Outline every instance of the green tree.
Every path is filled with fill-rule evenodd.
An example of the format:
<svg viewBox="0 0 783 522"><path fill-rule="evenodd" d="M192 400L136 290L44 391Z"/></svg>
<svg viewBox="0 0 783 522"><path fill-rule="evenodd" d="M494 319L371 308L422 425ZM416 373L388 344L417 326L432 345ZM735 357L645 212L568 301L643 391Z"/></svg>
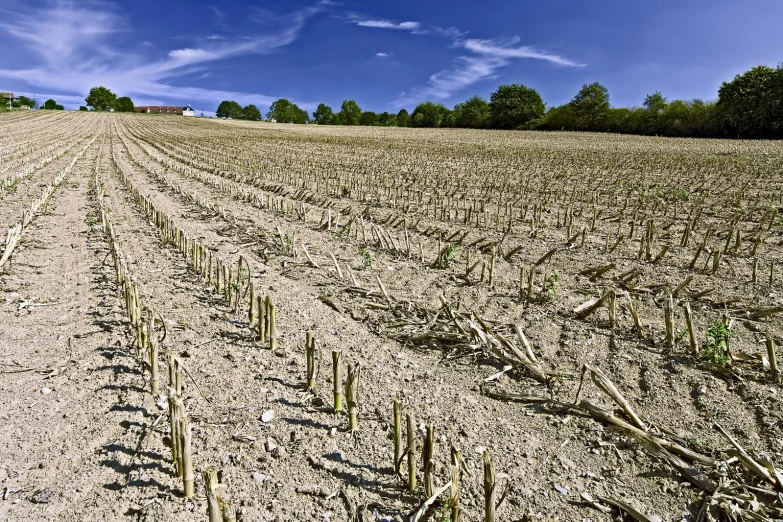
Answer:
<svg viewBox="0 0 783 522"><path fill-rule="evenodd" d="M580 130L596 131L601 129L604 124L610 108L608 90L604 86L596 82L591 84L583 86L570 103L577 124Z"/></svg>
<svg viewBox="0 0 783 522"><path fill-rule="evenodd" d="M23 106L31 108L36 108L37 106L35 100L25 96L20 96L12 102L12 106L17 108Z"/></svg>
<svg viewBox="0 0 783 522"><path fill-rule="evenodd" d="M340 117L343 125L359 125L362 111L357 103L353 100L344 100L341 106Z"/></svg>
<svg viewBox="0 0 783 522"><path fill-rule="evenodd" d="M60 104L57 104L55 100L53 99L48 99L41 107L41 109L48 110L64 110L64 106Z"/></svg>
<svg viewBox="0 0 783 522"><path fill-rule="evenodd" d="M436 104L430 100L419 104L414 110L411 116L412 127L445 127L451 125L451 111L441 104Z"/></svg>
<svg viewBox="0 0 783 522"><path fill-rule="evenodd" d="M479 129L488 127L491 119L490 105L486 100L478 96L474 96L468 100L455 106L453 112L454 126L465 128L475 128Z"/></svg>
<svg viewBox="0 0 783 522"><path fill-rule="evenodd" d="M296 121L293 123L306 124L310 122L310 118L308 112L300 108L296 107L297 112L296 117Z"/></svg>
<svg viewBox="0 0 783 522"><path fill-rule="evenodd" d="M228 100L223 100L219 105L216 112L216 116L219 118L223 118L240 119L242 115L242 108L237 102Z"/></svg>
<svg viewBox="0 0 783 522"><path fill-rule="evenodd" d="M661 132L660 129L660 118L667 106L667 100L660 92L656 91L655 93L646 96L644 101L643 106L647 113L646 116L647 132L652 134Z"/></svg>
<svg viewBox="0 0 783 522"><path fill-rule="evenodd" d="M657 131L662 134L668 136L682 136L691 135L693 131L692 108L687 102L680 100L676 100L666 105L659 117Z"/></svg>
<svg viewBox="0 0 783 522"><path fill-rule="evenodd" d="M409 114L406 109L401 109L398 113L396 117L396 125L399 127L411 127L411 119Z"/></svg>
<svg viewBox="0 0 783 522"><path fill-rule="evenodd" d="M280 123L294 123L303 124L309 122L309 117L306 111L302 110L295 104L286 99L279 99L271 104L269 112L267 114L267 119L273 119Z"/></svg>
<svg viewBox="0 0 783 522"><path fill-rule="evenodd" d="M643 103L643 107L650 113L657 115L661 114L667 105L667 101L665 97L657 90L655 93L647 95Z"/></svg>
<svg viewBox="0 0 783 522"><path fill-rule="evenodd" d="M360 125L365 126L373 126L377 124L378 120L378 116L375 112L369 111L363 111L360 117Z"/></svg>
<svg viewBox="0 0 783 522"><path fill-rule="evenodd" d="M505 129L514 129L519 128L532 120L543 117L545 110L545 105L539 93L534 89L518 84L500 86L491 96L489 105L491 117L491 125L496 128Z"/></svg>
<svg viewBox="0 0 783 522"><path fill-rule="evenodd" d="M118 97L112 91L107 88L102 86L98 86L91 89L86 99L86 105L91 106L94 110L105 111L113 109Z"/></svg>
<svg viewBox="0 0 783 522"><path fill-rule="evenodd" d="M396 119L394 115L384 111L378 115L378 125L385 126L391 126L396 123Z"/></svg>
<svg viewBox="0 0 783 522"><path fill-rule="evenodd" d="M260 111L256 105L252 104L246 105L241 111L241 118L245 120L256 121L261 121L261 115Z"/></svg>
<svg viewBox="0 0 783 522"><path fill-rule="evenodd" d="M85 106L80 106L79 109L79 111L88 111L88 108Z"/></svg>
<svg viewBox="0 0 783 522"><path fill-rule="evenodd" d="M618 132L633 134L644 134L650 132L649 119L649 114L648 110L642 107L635 107L628 110L626 116L623 120ZM610 109L610 119L612 114L615 109Z"/></svg>
<svg viewBox="0 0 783 522"><path fill-rule="evenodd" d="M717 109L722 128L730 137L753 138L783 138L783 64L774 68L763 66L755 67L736 77L731 81L723 83L718 92Z"/></svg>
<svg viewBox="0 0 783 522"><path fill-rule="evenodd" d="M694 99L689 102L691 108L693 131L693 135L699 137L716 137L721 135L720 124L716 101L706 102L698 99Z"/></svg>
<svg viewBox="0 0 783 522"><path fill-rule="evenodd" d="M330 106L325 105L324 103L320 103L317 107L315 112L313 112L313 119L314 123L322 125L327 125L334 124L335 116L333 110Z"/></svg>
<svg viewBox="0 0 783 522"><path fill-rule="evenodd" d="M126 96L117 98L113 109L117 112L134 112L134 104L131 98Z"/></svg>
<svg viewBox="0 0 783 522"><path fill-rule="evenodd" d="M575 130L574 119L570 105L567 104L555 107L550 107L542 118L538 122L535 128L543 130L551 130L555 131L568 130Z"/></svg>
<svg viewBox="0 0 783 522"><path fill-rule="evenodd" d="M440 127L454 127L454 114L452 110L448 108L441 104L438 105L441 116L441 120Z"/></svg>
<svg viewBox="0 0 783 522"><path fill-rule="evenodd" d="M622 133L629 124L630 118L631 120L632 110L628 108L611 108L607 114L606 123L606 131L614 133Z"/></svg>

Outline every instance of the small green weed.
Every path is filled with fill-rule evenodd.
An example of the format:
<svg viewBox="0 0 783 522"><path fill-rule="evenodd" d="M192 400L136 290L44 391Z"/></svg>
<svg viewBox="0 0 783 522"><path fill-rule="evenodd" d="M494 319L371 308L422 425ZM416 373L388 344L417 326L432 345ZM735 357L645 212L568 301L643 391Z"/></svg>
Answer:
<svg viewBox="0 0 783 522"><path fill-rule="evenodd" d="M728 340L735 335L721 320L715 320L706 331L706 339L703 344L704 354L707 359L715 364L726 365L731 364L731 359L728 349Z"/></svg>
<svg viewBox="0 0 783 522"><path fill-rule="evenodd" d="M679 344L684 340L688 333L687 329L683 329L676 333L674 341L675 341L675 344Z"/></svg>
<svg viewBox="0 0 783 522"><path fill-rule="evenodd" d="M348 236L348 226L344 226L332 234L332 235L334 239L344 238Z"/></svg>
<svg viewBox="0 0 783 522"><path fill-rule="evenodd" d="M638 190L638 198L641 202L645 202L649 200L652 200L660 196L660 192L657 188L645 186Z"/></svg>
<svg viewBox="0 0 783 522"><path fill-rule="evenodd" d="M553 299L557 294L559 290L559 284L561 279L557 272L552 272L548 277L545 282L542 291L542 297L544 301L549 301Z"/></svg>
<svg viewBox="0 0 783 522"><path fill-rule="evenodd" d="M449 522L451 518L450 507L448 503L444 503L437 507L434 512L432 516L432 520L436 522Z"/></svg>
<svg viewBox="0 0 783 522"><path fill-rule="evenodd" d="M88 213L86 217L85 222L87 224L91 231L92 231L93 227L97 224L97 217L94 213L90 212L91 213Z"/></svg>
<svg viewBox="0 0 783 522"><path fill-rule="evenodd" d="M442 252L441 259L441 265L443 268L447 268L454 262L456 258L459 245L455 243L449 243L446 247Z"/></svg>
<svg viewBox="0 0 783 522"><path fill-rule="evenodd" d="M284 255L292 255L293 253L293 240L290 235L286 234L283 238L283 251Z"/></svg>
<svg viewBox="0 0 783 522"><path fill-rule="evenodd" d="M565 385L566 379L566 373L564 369L560 369L557 374L554 378L555 382L561 387Z"/></svg>
<svg viewBox="0 0 783 522"><path fill-rule="evenodd" d="M360 253L363 257L363 265L365 269L373 268L372 267L372 257L370 252L365 248L361 248L359 251Z"/></svg>

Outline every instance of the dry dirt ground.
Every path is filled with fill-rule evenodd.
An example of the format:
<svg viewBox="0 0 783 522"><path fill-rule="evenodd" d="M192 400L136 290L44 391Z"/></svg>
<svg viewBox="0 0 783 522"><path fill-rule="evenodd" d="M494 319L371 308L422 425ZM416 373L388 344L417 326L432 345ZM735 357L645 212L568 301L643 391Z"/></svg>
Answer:
<svg viewBox="0 0 783 522"><path fill-rule="evenodd" d="M485 520L483 450L493 459L497 484L497 520L632 520L624 510L594 508L583 495L623 502L654 520L692 520L725 517L709 500L718 487L742 498L723 502L738 506L748 521L781 518L783 500L767 493L777 487L745 470L715 425L723 426L756 460L761 451L783 468L783 386L774 382L764 332L783 358L783 314L752 315L782 306L783 145L558 134L320 128L125 115L36 113L0 117L0 134L19 146L2 156L0 179L31 167L33 174L0 193L0 225L11 228L31 202L84 149L55 192L29 223L0 278L0 520L207 521L204 484L198 472L194 498L185 498L171 455L166 397L150 393L149 375L139 360L100 216L103 205L143 303L166 325L160 360L166 390L170 354L184 361L184 404L193 425L193 468L217 467L223 499L231 499L242 521L408 520L425 499L420 468L415 492L394 471L392 407L396 396L415 417L419 469L425 426L435 426L434 480L436 488L448 482L450 445L458 447L465 460L460 497L463 521ZM244 302L236 311L158 230L133 194L139 195L234 268L241 255L257 295L270 295L277 312L277 349L255 339ZM646 432L708 457L712 465L686 463L716 489L706 493L651 445L574 407L584 363L603 371L645 424ZM349 432L347 417L332 413L332 350L340 350L345 363L361 363L358 432ZM464 207L404 206L411 174L442 197L453 190L484 199L484 210L463 219ZM479 317L487 324L483 330L522 348L512 325L525 332L544 380L481 336L447 329L475 326ZM726 316L733 362L720 364L703 355L709 326ZM306 331L316 334L320 362L315 393L304 393ZM617 290L616 324L611 325L606 307L584 318L573 310L612 287ZM620 407L587 378L578 397L630 422ZM532 197L507 211L496 195L533 178ZM666 346L665 296L691 275L694 279L675 298L673 346ZM658 262L637 254L649 219L657 224L653 257L665 246L670 248ZM691 304L699 354L690 349L682 305ZM519 275L553 249L557 252L539 265L532 294ZM640 333L626 304L625 292L634 297L642 322ZM456 247L440 268L432 262L448 243ZM617 265L595 277L581 271L611 263ZM491 171L507 174L507 186L483 176ZM689 266L708 229L705 254ZM393 227L390 214L406 216L406 225ZM449 520L443 504L428 516ZM482 239L495 240L495 252L481 248ZM467 262L486 262L465 276ZM479 274L494 264L492 283ZM456 230L467 234L459 244L449 236ZM723 251L714 273L710 256ZM597 177L617 186L596 188ZM693 226L687 246L680 239ZM590 201L590 191L607 193Z"/></svg>

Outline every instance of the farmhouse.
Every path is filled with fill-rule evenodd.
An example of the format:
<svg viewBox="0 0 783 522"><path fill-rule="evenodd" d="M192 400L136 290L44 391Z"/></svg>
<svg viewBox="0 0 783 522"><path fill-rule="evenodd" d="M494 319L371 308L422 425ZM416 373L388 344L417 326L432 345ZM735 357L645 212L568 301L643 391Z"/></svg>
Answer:
<svg viewBox="0 0 783 522"><path fill-rule="evenodd" d="M0 97L5 101L12 101L14 100L14 96L12 92L0 92Z"/></svg>
<svg viewBox="0 0 783 522"><path fill-rule="evenodd" d="M133 111L137 112L157 114L183 115L184 107L180 106L135 106Z"/></svg>
<svg viewBox="0 0 783 522"><path fill-rule="evenodd" d="M195 117L195 112L192 108L192 107L188 105L183 109L182 114L184 116Z"/></svg>

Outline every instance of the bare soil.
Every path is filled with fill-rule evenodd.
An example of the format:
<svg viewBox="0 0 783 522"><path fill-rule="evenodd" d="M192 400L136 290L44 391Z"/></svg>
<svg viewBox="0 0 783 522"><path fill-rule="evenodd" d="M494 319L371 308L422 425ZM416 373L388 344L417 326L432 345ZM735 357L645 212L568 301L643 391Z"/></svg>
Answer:
<svg viewBox="0 0 783 522"><path fill-rule="evenodd" d="M0 203L0 226L11 226L25 207L96 133L100 134L29 228L0 277L0 520L207 521L204 485L198 477L195 498L186 499L172 461L165 398L151 395L148 374L138 360L101 223L94 179L104 186L103 202L144 303L166 324L160 367L174 354L185 362L185 405L194 426L194 468L218 467L223 498L232 499L244 521L407 520L425 499L421 484L412 494L393 472L392 401L399 396L420 427L436 426L435 485L449 481L449 447L454 444L465 458L461 497L463 521L484 521L482 450L491 453L504 499L497 520L616 520L627 515L602 512L587 504L579 494L616 498L660 520L696 520L708 496L637 439L566 405L575 400L584 363L602 369L653 432L725 463L730 446L714 427L720 423L752 454L762 451L783 467L783 390L764 365L766 327L783 357L783 314L750 321L746 310L781 307L781 224L775 222L762 237L758 281L751 283L753 238L745 239L735 255L729 249L717 274L689 263L708 226L723 233L737 204L751 207L743 234L763 225L763 205L781 209L783 146L732 142L516 133L483 132L312 128L116 115L72 114L64 156L43 167ZM685 247L679 241L697 199L645 213L659 225L657 248L671 247L659 264L637 257L642 226L605 221L623 205L625 192L597 218L587 203L570 232L588 231L585 243L567 246L566 204L555 198L531 235L531 209L503 240L506 253L519 244L525 247L508 261L498 254L492 284L478 282L481 267L465 278L466 256L489 263L491 253L467 246L480 238L504 238L503 227L469 224L421 210L407 212L411 253L376 239L370 229L391 214L404 214L390 196L369 201L356 188L337 193L327 182L308 191L284 180L322 169L324 179L371 179L401 171L419 148L432 151L421 169L440 181L442 171L469 172L473 162L539 179L541 165L575 165L562 187L590 183L590 165L635 187L682 187L707 196L698 230ZM368 304L372 299L345 290L357 286L378 292L379 278L393 301L431 311L430 324L436 324L442 297L457 311L479 316L494 326L519 325L550 379L543 384L518 365L487 382L508 364L476 341L465 346L412 341L428 325ZM242 255L257 294L271 295L277 310L278 348L273 351L253 337L245 305L236 312L162 235L132 197L124 178L191 238L196 238L233 266ZM720 366L690 352L682 308L675 310L677 345L666 347L662 288L676 288L687 276L699 346L709 325L726 314L731 319L733 364ZM611 277L637 268L634 294L644 325L639 337L627 306L618 306L616 326L610 326L606 308L582 319L572 311L613 285L610 275L592 280L581 271L615 262ZM359 432L348 433L346 416L331 413L331 350L341 350L345 361L361 363ZM559 251L538 270L560 277L551 294L520 295L519 272L556 247ZM62 119L48 127L32 116L0 123L18 141L56 142ZM315 331L321 356L315 397L305 392L304 332ZM433 228L469 233L446 268L432 267L446 236ZM771 488L748 477L733 460L728 473L702 468L709 478ZM588 379L579 396L611 413L620 409ZM351 216L364 215L368 228L341 232ZM609 253L606 237L621 228L627 239ZM740 196L730 189L727 171L748 182ZM321 224L327 211L340 224L328 230ZM404 246L403 228L388 227L397 243ZM535 394L541 402L508 400L514 396ZM719 185L722 190L704 191L704 179ZM293 238L292 252L283 252L284 237ZM726 237L715 237L712 249L722 248ZM712 155L738 164L709 163ZM309 208L306 219L297 216L301 203ZM692 296L710 288L709 300ZM481 180L464 178L472 191ZM499 210L487 203L489 221ZM302 245L319 266L308 264ZM340 279L332 255L345 273ZM12 161L24 164L27 152Z"/></svg>

